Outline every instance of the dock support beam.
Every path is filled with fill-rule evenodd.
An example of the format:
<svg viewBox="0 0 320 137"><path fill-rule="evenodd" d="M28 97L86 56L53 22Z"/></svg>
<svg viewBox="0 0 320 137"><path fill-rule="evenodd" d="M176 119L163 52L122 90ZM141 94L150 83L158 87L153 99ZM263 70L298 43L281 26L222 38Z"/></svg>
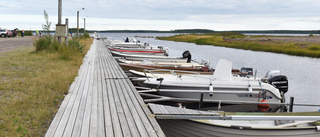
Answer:
<svg viewBox="0 0 320 137"><path fill-rule="evenodd" d="M201 109L203 105L203 93L201 93L199 105L199 109Z"/></svg>
<svg viewBox="0 0 320 137"><path fill-rule="evenodd" d="M289 112L293 112L293 109L294 97L290 97L290 103L289 108Z"/></svg>

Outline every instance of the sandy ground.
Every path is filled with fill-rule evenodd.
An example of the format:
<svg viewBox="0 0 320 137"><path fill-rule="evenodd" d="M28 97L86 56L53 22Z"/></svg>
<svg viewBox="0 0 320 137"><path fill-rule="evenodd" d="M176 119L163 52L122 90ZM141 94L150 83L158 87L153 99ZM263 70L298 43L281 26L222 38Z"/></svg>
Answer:
<svg viewBox="0 0 320 137"><path fill-rule="evenodd" d="M0 53L2 53L16 50L20 47L29 46L33 46L33 41L35 40L35 36L27 36L22 38L23 37L7 38L0 38Z"/></svg>

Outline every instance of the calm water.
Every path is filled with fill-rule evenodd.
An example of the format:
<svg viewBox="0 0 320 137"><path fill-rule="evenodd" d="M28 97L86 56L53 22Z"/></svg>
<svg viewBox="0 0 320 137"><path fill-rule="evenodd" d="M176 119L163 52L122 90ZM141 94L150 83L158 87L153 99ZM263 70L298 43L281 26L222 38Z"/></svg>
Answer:
<svg viewBox="0 0 320 137"><path fill-rule="evenodd" d="M286 94L286 98L288 103L290 96L295 97L295 103L303 103L320 104L320 72L317 71L320 69L320 59L313 58L292 56L272 53L243 50L220 47L211 46L207 45L197 45L190 43L176 42L156 40L155 38L144 38L136 37L139 41L150 43L150 45L168 47L170 56L181 56L182 52L186 50L190 51L192 55L192 58L201 61L201 59L210 59L210 66L215 67L218 59L225 59L230 60L233 64L233 68L251 67L258 71L257 76L262 77L270 70L280 70L282 74L286 75L289 80L289 90ZM116 40L121 40L126 37L132 38L135 36L169 36L175 34L151 33L104 33L100 35ZM303 111L318 111L320 107L294 107L294 112Z"/></svg>

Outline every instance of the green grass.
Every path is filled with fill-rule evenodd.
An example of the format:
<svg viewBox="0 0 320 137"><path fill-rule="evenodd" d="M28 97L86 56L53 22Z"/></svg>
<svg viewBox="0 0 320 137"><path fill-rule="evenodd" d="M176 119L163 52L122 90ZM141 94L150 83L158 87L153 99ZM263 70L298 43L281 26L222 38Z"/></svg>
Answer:
<svg viewBox="0 0 320 137"><path fill-rule="evenodd" d="M5 53L0 53L0 124L0 135L3 136L13 137L20 136L28 136L32 137L37 136L44 136L59 106L68 92L69 86L77 75L80 66L85 53L73 55L68 59L64 59L60 52L50 52L46 50L35 52L35 47L29 46L31 47L25 47L13 52ZM92 39L80 43L87 45L85 49L87 50L92 42Z"/></svg>
<svg viewBox="0 0 320 137"><path fill-rule="evenodd" d="M215 33L211 34L197 34L179 35L168 37L156 37L160 40L165 40L181 42L185 42L194 43L200 45L211 45L225 47L241 49L257 51L261 51L279 53L291 55L304 56L319 58L320 56L320 44L318 43L304 43L284 42L280 41L274 42L249 41L246 41L242 39L246 37L245 36L240 34L234 33ZM303 46L298 46L300 45L305 45Z"/></svg>

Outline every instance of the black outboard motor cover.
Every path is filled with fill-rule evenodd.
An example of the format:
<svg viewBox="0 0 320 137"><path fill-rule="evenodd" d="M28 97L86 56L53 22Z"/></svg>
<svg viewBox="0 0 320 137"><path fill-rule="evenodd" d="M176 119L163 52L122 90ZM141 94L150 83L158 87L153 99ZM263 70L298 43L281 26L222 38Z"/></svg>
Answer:
<svg viewBox="0 0 320 137"><path fill-rule="evenodd" d="M192 62L191 61L191 55L190 51L187 50L183 52L182 55L183 58L187 58L188 59L187 62L188 63Z"/></svg>
<svg viewBox="0 0 320 137"><path fill-rule="evenodd" d="M275 87L281 91L281 92L286 93L288 90L288 80L286 76L282 75L279 75L272 77L267 80L267 82Z"/></svg>
<svg viewBox="0 0 320 137"><path fill-rule="evenodd" d="M129 38L127 37L126 36L125 42L129 42Z"/></svg>

